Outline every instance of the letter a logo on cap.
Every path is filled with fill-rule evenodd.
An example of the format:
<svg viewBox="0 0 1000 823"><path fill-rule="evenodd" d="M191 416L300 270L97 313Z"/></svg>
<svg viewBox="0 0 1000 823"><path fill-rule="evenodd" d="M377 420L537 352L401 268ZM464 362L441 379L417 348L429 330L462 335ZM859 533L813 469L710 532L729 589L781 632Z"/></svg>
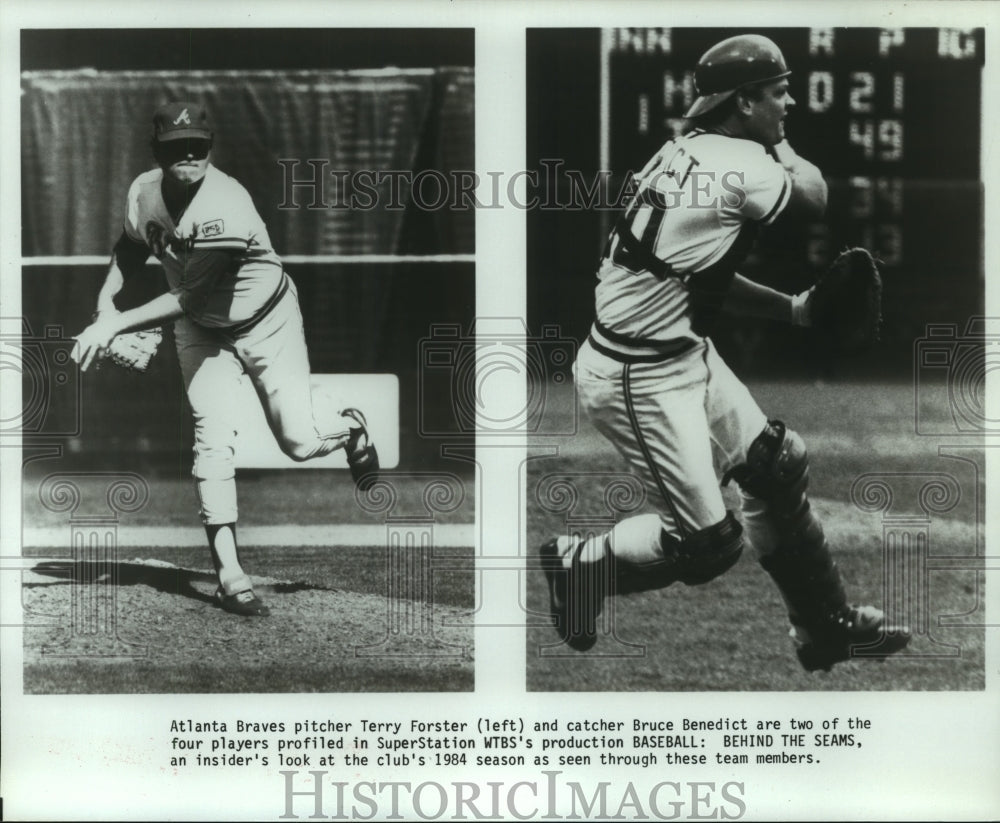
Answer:
<svg viewBox="0 0 1000 823"><path fill-rule="evenodd" d="M154 139L158 141L193 138L210 140L212 136L204 107L199 103L187 101L163 104L153 115Z"/></svg>

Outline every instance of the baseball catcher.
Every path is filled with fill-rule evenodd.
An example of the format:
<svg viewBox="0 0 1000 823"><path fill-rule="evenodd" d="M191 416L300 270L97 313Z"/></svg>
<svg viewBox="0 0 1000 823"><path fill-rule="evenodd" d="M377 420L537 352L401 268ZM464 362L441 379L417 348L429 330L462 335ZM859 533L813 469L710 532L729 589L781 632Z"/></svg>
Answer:
<svg viewBox="0 0 1000 823"><path fill-rule="evenodd" d="M843 251L816 284L810 290L794 297L792 301L792 322L814 328L824 345L839 353L858 354L869 350L879 339L881 324L881 303L882 285L877 265L869 252L861 247Z"/></svg>
<svg viewBox="0 0 1000 823"><path fill-rule="evenodd" d="M889 624L880 608L850 604L821 523L808 499L809 459L803 440L788 423L768 417L717 353L708 335L725 316L734 314L808 325L840 351L858 351L878 340L881 286L872 256L858 248L843 253L813 288L794 297L758 284L737 272L761 228L788 214L817 218L825 212L828 189L819 168L798 155L786 140L784 120L794 101L789 93L789 70L778 46L766 37L745 34L722 41L704 53L694 72L698 96L686 115L687 131L664 145L637 176L635 194L614 227L598 271L595 321L574 365L579 399L598 431L614 445L642 480L658 512L624 519L606 534L583 538L564 534L539 549L549 589L551 614L565 643L581 651L598 641L597 622L606 595L683 583L694 587L720 576L737 562L748 539L786 603L798 659L807 670L828 669L863 645L880 657L902 650L911 637L905 628ZM726 509L719 481L740 487L742 519Z"/></svg>
<svg viewBox="0 0 1000 823"><path fill-rule="evenodd" d="M204 107L194 101L163 104L153 116L152 148L158 167L137 177L127 193L123 231L115 246L109 270L99 294L94 322L78 335L74 356L84 372L103 355L126 367L145 370L160 337L157 327L172 321L179 362L194 421L194 477L198 503L218 581L216 599L221 608L242 616L266 616L270 611L254 591L239 558L236 536L237 506L234 464L235 447L234 404L243 375L250 379L281 450L298 462L344 449L355 483L370 484L380 467L362 412L340 406L315 416L309 363L296 289L273 248L265 226L243 186L210 163L213 136ZM140 276L151 253L163 265L170 290L139 307L118 313L113 302L128 277Z"/></svg>

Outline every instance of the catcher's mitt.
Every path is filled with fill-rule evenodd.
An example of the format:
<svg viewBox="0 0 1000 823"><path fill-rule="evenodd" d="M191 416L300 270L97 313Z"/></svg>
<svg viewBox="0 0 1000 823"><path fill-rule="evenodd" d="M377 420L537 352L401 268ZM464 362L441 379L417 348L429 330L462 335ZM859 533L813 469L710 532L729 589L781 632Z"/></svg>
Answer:
<svg viewBox="0 0 1000 823"><path fill-rule="evenodd" d="M162 341L163 336L161 328L125 333L115 336L107 348L105 356L107 360L127 370L139 372L145 372Z"/></svg>
<svg viewBox="0 0 1000 823"><path fill-rule="evenodd" d="M875 260L867 250L862 248L851 248L841 253L810 291L807 306L809 323L829 346L841 353L856 354L867 350L879 340L882 317L881 312L882 282Z"/></svg>

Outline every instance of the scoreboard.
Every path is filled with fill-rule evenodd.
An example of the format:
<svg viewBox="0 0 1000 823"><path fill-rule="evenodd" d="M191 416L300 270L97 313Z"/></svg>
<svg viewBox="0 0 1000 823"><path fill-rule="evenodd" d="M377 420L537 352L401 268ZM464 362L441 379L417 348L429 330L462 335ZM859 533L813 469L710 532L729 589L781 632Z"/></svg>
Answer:
<svg viewBox="0 0 1000 823"><path fill-rule="evenodd" d="M802 245L797 250L812 267L823 267L845 245L865 245L881 258L888 288L895 280L904 293L927 296L936 263L953 267L952 290L963 280L982 289L981 87L985 32L944 28L680 29L605 29L601 37L602 85L601 167L619 174L639 169L683 125L683 115L697 96L693 71L700 56L716 42L739 33L764 34L780 47L791 71L790 94L796 102L785 123L788 140L798 153L819 166L831 187L830 202L826 218L798 232Z"/></svg>

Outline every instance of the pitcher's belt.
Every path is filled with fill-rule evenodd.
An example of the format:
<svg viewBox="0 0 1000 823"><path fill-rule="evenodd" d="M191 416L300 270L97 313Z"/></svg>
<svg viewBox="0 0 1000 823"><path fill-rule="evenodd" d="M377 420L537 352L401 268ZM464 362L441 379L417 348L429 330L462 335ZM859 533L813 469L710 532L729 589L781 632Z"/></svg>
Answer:
<svg viewBox="0 0 1000 823"><path fill-rule="evenodd" d="M283 272L280 284L268 300L254 316L224 329L225 333L232 335L238 335L248 332L265 318L278 304L288 291L290 282L287 274Z"/></svg>

